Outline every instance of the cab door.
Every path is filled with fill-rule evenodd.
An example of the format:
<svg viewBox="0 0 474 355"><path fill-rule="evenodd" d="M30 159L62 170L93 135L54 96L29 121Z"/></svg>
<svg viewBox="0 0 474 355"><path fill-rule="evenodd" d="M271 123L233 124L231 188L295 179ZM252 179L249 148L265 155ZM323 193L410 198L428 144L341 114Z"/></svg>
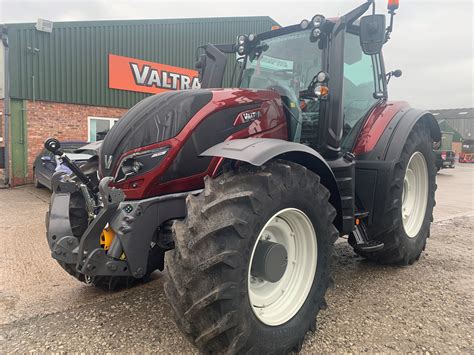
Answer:
<svg viewBox="0 0 474 355"><path fill-rule="evenodd" d="M381 103L385 98L383 79L384 76L381 63L381 55L368 55L364 54L360 45L360 40L358 35L352 33L346 32L344 45L343 94L343 130L342 149L346 151L350 151L354 143L358 133L365 119L377 104Z"/></svg>

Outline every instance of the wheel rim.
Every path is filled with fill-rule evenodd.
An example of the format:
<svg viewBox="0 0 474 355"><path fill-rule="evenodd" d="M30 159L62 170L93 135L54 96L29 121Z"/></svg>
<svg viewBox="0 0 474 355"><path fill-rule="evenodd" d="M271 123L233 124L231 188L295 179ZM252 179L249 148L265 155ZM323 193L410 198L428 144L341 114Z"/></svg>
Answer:
<svg viewBox="0 0 474 355"><path fill-rule="evenodd" d="M271 217L262 229L254 245L250 260L250 266L248 276L248 293L253 312L260 321L269 326L277 326L290 320L300 309L304 303L311 289L317 266L317 237L313 226L309 218L300 210L293 208L288 208L280 211ZM257 247L263 240L283 245L287 252L287 262L285 270L279 281L275 282L266 281L251 274L251 270L254 265Z"/></svg>
<svg viewBox="0 0 474 355"><path fill-rule="evenodd" d="M402 217L404 230L408 237L413 238L417 236L422 226L426 211L428 195L428 174L426 160L421 152L415 152L410 159L406 171L404 179L402 197Z"/></svg>

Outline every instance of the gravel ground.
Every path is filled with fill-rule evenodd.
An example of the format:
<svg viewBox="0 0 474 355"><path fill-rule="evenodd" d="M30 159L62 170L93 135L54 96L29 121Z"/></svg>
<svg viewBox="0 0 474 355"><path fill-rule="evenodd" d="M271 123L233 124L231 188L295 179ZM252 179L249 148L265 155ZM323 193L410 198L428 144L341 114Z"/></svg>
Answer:
<svg viewBox="0 0 474 355"><path fill-rule="evenodd" d="M427 249L418 263L409 267L379 266L356 256L346 243L337 243L334 261L335 286L327 292L328 309L321 312L318 321L318 331L307 335L302 353L357 352L418 352L451 353L455 352L474 353L473 330L474 312L472 298L474 287L471 232L474 228L474 216L435 223ZM175 325L164 297L162 276L158 274L153 281L130 290L115 293L113 297L99 297L99 301L55 313L35 316L15 321L0 327L1 352L63 351L70 352L146 352L191 353L196 351L180 333Z"/></svg>

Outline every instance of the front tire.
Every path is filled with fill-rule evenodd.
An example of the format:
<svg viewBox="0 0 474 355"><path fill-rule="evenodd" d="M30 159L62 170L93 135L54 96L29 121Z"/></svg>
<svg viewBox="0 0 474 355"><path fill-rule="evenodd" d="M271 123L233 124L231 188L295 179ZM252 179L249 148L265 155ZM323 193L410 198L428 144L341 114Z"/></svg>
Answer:
<svg viewBox="0 0 474 355"><path fill-rule="evenodd" d="M433 151L430 130L425 122L421 121L415 125L404 146L399 161L395 166L393 173L392 185L390 187L384 222L387 227L376 229L368 225L368 238L384 242L384 248L377 252L366 252L356 251L361 255L374 261L386 264L399 264L403 265L412 264L419 259L422 252L425 248L430 231L430 225L433 220L433 209L435 205L436 177L437 170ZM355 243L352 238L351 244Z"/></svg>
<svg viewBox="0 0 474 355"><path fill-rule="evenodd" d="M206 178L204 192L197 196L189 196L187 200L187 218L174 223L175 249L165 254L166 283L165 291L175 313L177 322L181 329L198 348L206 352L218 352L287 353L301 348L304 336L309 329L315 329L315 320L320 308L325 306L324 298L329 281L330 258L338 232L332 223L336 214L335 210L328 202L329 192L320 182L318 176L300 165L276 160L262 167L244 166L237 171L225 173L216 179ZM268 243L280 250L283 244L288 263L282 270L279 262L270 262L264 267L258 266L257 259L271 249L266 249L263 254L257 250Z"/></svg>

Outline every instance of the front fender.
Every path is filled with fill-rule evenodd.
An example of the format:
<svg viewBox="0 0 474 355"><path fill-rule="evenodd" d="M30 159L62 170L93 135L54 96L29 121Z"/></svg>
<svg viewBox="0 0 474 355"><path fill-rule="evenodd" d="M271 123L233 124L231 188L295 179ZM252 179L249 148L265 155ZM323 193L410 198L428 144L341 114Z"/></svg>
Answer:
<svg viewBox="0 0 474 355"><path fill-rule="evenodd" d="M248 138L246 139L236 139L223 142L213 146L200 154L201 156L222 157L246 162L256 166L260 166L271 159L283 154L290 152L295 152L308 153L318 159L329 168L329 166L322 156L315 150L305 145L279 139L267 138Z"/></svg>
<svg viewBox="0 0 474 355"><path fill-rule="evenodd" d="M336 227L342 233L344 229L343 224L343 214L340 194L336 178L331 168L326 160L315 150L305 145L278 139L266 138L249 138L245 139L236 139L220 143L204 151L200 156L220 157L249 163L256 166L260 166L272 159L281 159L291 161L301 165L314 172L320 176L321 182L330 192L330 197L329 202L336 208L337 214L336 218L334 222Z"/></svg>

